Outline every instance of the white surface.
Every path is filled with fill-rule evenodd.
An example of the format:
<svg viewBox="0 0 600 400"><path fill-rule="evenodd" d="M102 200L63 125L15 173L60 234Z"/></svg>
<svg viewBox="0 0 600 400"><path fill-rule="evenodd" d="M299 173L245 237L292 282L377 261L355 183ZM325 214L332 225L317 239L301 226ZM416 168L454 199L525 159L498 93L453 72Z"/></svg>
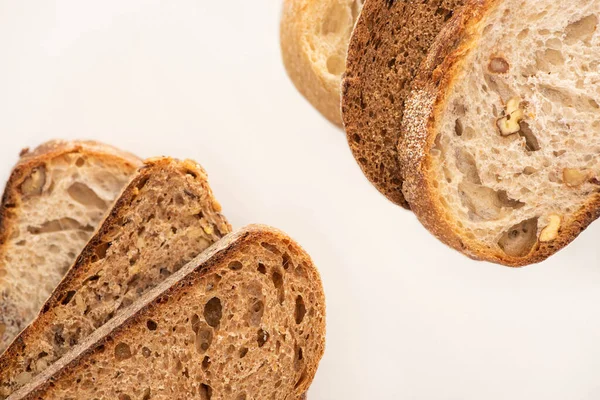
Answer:
<svg viewBox="0 0 600 400"><path fill-rule="evenodd" d="M307 249L321 270L328 298L327 350L308 400L401 399L487 399L598 399L600 395L600 247L598 241L600 223L587 230L575 243L546 263L520 270L473 262L450 250L431 237L409 213L390 204L369 185L352 158L343 134L320 117L295 91L281 66L278 39L279 0L191 1L0 1L0 180L7 177L21 147L34 146L49 138L93 138L120 146L145 157L167 155L197 159L208 171L214 191L235 228L254 222L267 223L285 230Z"/></svg>

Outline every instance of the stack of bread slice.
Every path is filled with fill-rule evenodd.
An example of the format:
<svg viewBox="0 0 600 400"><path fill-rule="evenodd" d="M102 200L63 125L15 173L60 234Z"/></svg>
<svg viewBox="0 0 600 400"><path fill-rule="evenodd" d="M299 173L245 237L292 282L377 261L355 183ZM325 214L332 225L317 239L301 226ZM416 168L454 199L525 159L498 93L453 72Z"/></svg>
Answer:
<svg viewBox="0 0 600 400"><path fill-rule="evenodd" d="M196 163L163 157L143 161L97 143L58 143L54 142L25 155L15 169L6 189L1 226L3 237L0 258L1 307L14 313L2 313L3 341L10 344L0 357L0 399L49 399L80 398L153 399L195 398L206 399L300 399L311 383L324 350L325 312L324 295L319 275L309 256L288 235L269 227L255 225L233 232L208 184L206 172ZM61 260L74 262L65 274L64 263L48 261L31 271L26 257L56 253L43 246L56 246ZM43 282L46 276L63 278L41 304L39 290L52 286ZM48 219L34 225L31 220L45 215ZM53 214L35 213L30 210L50 210ZM71 243L72 232L82 241ZM101 204L106 214L100 219ZM80 229L96 223L92 229ZM29 310L39 311L36 317Z"/></svg>
<svg viewBox="0 0 600 400"><path fill-rule="evenodd" d="M565 247L600 215L600 75L596 50L600 42L600 0L584 0L570 3L526 0L443 0L420 2L389 0L366 0L350 37L341 87L341 114L350 148L367 178L390 200L413 211L424 225L445 243L473 258L513 266L522 266L541 261ZM322 0L321 8L336 9L341 3L337 0ZM302 39L303 48L321 48ZM304 2L306 9L319 2ZM319 32L319 25L315 24L309 31ZM296 62L291 69L303 67ZM287 0L298 5L301 0Z"/></svg>

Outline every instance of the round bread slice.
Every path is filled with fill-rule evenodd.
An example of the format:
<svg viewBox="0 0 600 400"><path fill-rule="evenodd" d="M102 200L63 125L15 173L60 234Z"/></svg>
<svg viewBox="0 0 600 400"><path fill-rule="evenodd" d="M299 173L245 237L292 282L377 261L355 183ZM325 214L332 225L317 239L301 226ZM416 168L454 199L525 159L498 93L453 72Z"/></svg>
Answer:
<svg viewBox="0 0 600 400"><path fill-rule="evenodd" d="M349 144L354 156L366 176L377 189L394 203L409 208L401 191L402 182L397 153L397 146L400 135L405 100L409 94L412 79L439 31L453 14L454 10L463 4L463 0L409 1L379 0L366 0L350 41L345 76L342 85L342 106L343 120Z"/></svg>
<svg viewBox="0 0 600 400"><path fill-rule="evenodd" d="M342 126L340 107L340 88L342 75L344 71L349 38L362 6L362 0L286 0L284 4L280 32L282 57L289 76L299 91L309 102L331 122L337 125Z"/></svg>
<svg viewBox="0 0 600 400"><path fill-rule="evenodd" d="M414 85L415 91L407 103L404 122L404 139L399 145L400 159L404 167L404 193L412 208L424 225L446 243L472 257L512 266L521 266L541 261L563 248L600 215L600 77L597 50L600 43L600 0L583 0L569 3L544 0L533 2L521 0L481 0L473 2L454 18L439 36Z"/></svg>

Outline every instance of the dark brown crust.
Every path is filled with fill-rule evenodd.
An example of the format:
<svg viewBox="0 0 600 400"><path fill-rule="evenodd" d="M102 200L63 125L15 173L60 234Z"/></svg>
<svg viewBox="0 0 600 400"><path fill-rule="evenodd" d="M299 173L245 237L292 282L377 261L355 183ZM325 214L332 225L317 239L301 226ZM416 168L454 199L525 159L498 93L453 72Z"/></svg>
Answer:
<svg viewBox="0 0 600 400"><path fill-rule="evenodd" d="M397 145L402 133L401 124L404 112L404 103L410 92L411 82L418 68L438 33L456 8L463 4L464 0L405 1L383 0L366 0L350 41L346 73L342 83L342 115L349 145L357 162L371 183L391 201L409 209L402 192L401 166L397 154Z"/></svg>
<svg viewBox="0 0 600 400"><path fill-rule="evenodd" d="M190 161L181 162L167 157L162 157L154 159L147 160L121 194L104 220L100 223L99 228L86 245L69 271L53 292L42 308L40 314L44 314L48 310L56 307L74 282L88 272L81 267L92 262L96 248L106 241L106 237L114 226L119 225L118 219L123 209L127 209L135 198L138 186L157 170L172 168L180 169L184 173L189 173L195 176L202 184L207 192L212 192L207 182L206 174L202 167ZM31 325L22 331L0 357L0 372L9 366L23 350L33 325ZM224 231L230 231L231 227L223 216Z"/></svg>
<svg viewBox="0 0 600 400"><path fill-rule="evenodd" d="M594 197L575 214L571 221L564 221L558 238L551 242L537 244L529 255L520 258L509 256L499 249L491 249L474 240L467 239L446 211L446 207L442 205L434 185L437 178L431 170L430 150L434 145L436 136L435 125L445 112L447 96L464 59L464 55L476 46L475 42L480 39L477 28L482 18L502 0L471 0L466 7L451 20L437 39L413 84L413 93L407 102L404 124L404 139L398 145L399 155L405 168L403 191L412 209L423 225L443 242L476 260L483 260L513 267L519 267L541 262L571 243L585 228L600 216L600 193Z"/></svg>
<svg viewBox="0 0 600 400"><path fill-rule="evenodd" d="M309 256L305 253L303 249L283 233L275 229L258 225L252 225L227 236L187 265L193 269L185 267L173 275L146 294L127 311L119 315L97 330L70 353L24 387L10 396L7 400L15 400L41 398L38 394L67 372L78 367L86 356L92 354L97 348L114 339L117 335L126 334L127 328L139 321L143 317L143 313L158 304L166 302L180 290L185 290L186 286L193 285L196 280L209 273L234 252L245 247L253 241L275 239L287 243L290 247L294 247L306 259L313 270L312 278L317 286L322 288L322 284ZM309 376L300 387L296 388L297 394L305 392L314 378L317 365L323 354L320 354L313 368L308 369ZM322 313L325 314L324 296L321 291ZM324 349L325 331L319 339Z"/></svg>

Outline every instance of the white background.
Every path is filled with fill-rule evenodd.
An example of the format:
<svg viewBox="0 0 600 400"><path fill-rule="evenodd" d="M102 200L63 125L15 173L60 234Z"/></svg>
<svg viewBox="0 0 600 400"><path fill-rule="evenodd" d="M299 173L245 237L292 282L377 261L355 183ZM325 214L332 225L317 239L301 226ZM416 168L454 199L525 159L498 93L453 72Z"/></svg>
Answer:
<svg viewBox="0 0 600 400"><path fill-rule="evenodd" d="M517 270L472 261L445 247L426 232L411 214L389 203L366 181L352 157L341 132L318 115L293 88L280 62L278 23L281 6L279 0L187 1L60 1L0 0L0 179L6 179L21 147L34 146L50 138L91 138L117 145L144 157L167 155L198 160L208 171L213 189L235 228L259 221L285 230L309 251L320 269L328 298L327 350L309 395L309 400L398 399L528 399L600 399L600 223L587 230L576 242L544 264Z"/></svg>

